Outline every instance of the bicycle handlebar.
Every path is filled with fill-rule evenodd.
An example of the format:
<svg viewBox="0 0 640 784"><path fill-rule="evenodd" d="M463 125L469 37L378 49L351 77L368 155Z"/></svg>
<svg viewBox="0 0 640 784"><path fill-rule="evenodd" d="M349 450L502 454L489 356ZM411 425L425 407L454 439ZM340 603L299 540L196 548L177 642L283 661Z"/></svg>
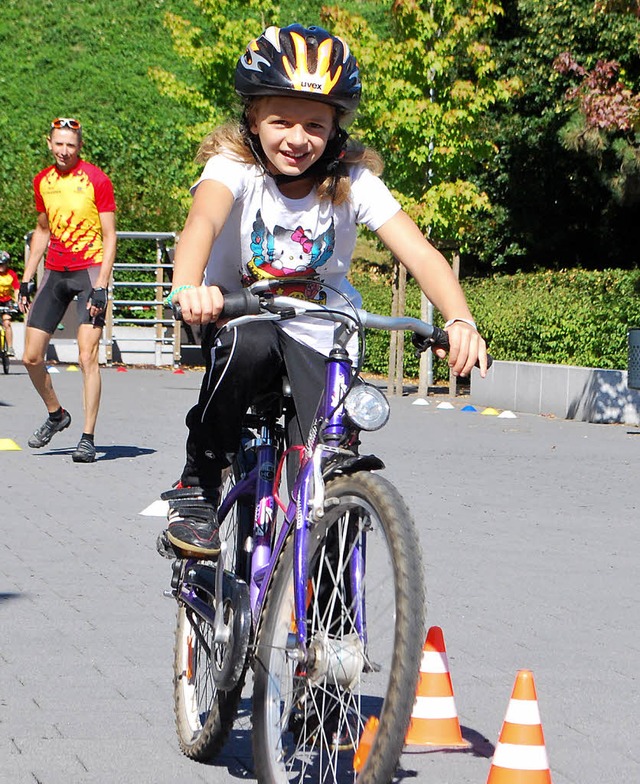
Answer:
<svg viewBox="0 0 640 784"><path fill-rule="evenodd" d="M224 303L220 318L231 319L249 315L258 315L262 310L262 304L259 295L255 294L250 288L245 288L241 290L224 294Z"/></svg>
<svg viewBox="0 0 640 784"><path fill-rule="evenodd" d="M271 294L268 281L260 281L247 288L225 294L223 308L218 318L234 320L232 326L244 323L261 314L274 319L284 320L305 314L353 327L358 322L368 328L389 331L400 330L413 332L417 337L415 344L419 351L423 351L430 347L442 348L448 351L450 347L448 334L444 329L412 317L391 317L373 313L360 309L347 310L331 309L319 304L290 297ZM183 320L180 306L177 302L172 305L175 320ZM488 367L492 364L492 357L488 355Z"/></svg>
<svg viewBox="0 0 640 784"><path fill-rule="evenodd" d="M448 336L444 330L415 318L407 317L389 317L359 309L347 310L331 309L319 304L286 296L273 295L265 296L267 289L259 284L225 294L223 307L219 319L238 319L263 313L277 313L282 320L306 313L322 319L347 324L352 324L359 320L365 327L387 331L398 330L410 330L427 339L433 339L436 346L449 349ZM180 305L176 302L172 306L175 320L183 320Z"/></svg>

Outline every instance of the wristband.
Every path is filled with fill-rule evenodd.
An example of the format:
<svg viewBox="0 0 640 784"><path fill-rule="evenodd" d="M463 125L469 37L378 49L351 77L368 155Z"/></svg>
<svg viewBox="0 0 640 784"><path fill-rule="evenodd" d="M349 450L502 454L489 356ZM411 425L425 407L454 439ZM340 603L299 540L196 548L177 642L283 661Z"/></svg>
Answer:
<svg viewBox="0 0 640 784"><path fill-rule="evenodd" d="M165 299L164 302L165 306L172 307L173 303L173 299L176 294L184 290L196 288L193 284L187 284L186 285L182 285L171 291Z"/></svg>
<svg viewBox="0 0 640 784"><path fill-rule="evenodd" d="M445 329L449 327L456 322L461 322L465 323L470 326L477 331L477 327L476 323L472 320L464 318L453 318L449 320L444 324Z"/></svg>

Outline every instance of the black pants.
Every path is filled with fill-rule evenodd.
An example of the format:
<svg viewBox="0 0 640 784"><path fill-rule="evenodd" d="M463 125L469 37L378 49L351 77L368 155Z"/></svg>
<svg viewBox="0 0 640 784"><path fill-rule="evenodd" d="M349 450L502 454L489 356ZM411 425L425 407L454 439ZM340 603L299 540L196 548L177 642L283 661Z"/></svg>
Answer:
<svg viewBox="0 0 640 784"><path fill-rule="evenodd" d="M325 357L288 336L280 327L270 322L258 322L228 331L208 327L204 332L202 346L206 367L198 402L187 414L186 421L189 432L186 448L186 462L181 479L184 485L213 489L220 485L222 469L230 464L238 448L244 415L256 398L274 389L281 389L282 378L286 375L291 385L295 414L288 424L288 444L302 444L309 431L324 384Z"/></svg>

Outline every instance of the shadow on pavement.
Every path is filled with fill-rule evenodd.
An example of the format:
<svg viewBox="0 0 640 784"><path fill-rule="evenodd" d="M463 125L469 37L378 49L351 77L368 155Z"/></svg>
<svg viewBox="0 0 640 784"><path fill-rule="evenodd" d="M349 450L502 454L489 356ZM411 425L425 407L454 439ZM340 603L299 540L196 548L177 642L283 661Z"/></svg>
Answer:
<svg viewBox="0 0 640 784"><path fill-rule="evenodd" d="M471 745L467 748L461 748L432 745L417 746L417 745L406 747L402 754L409 755L431 753L435 752L449 754L471 754L475 757L491 758L494 754L495 748L489 741L489 740L475 730L465 726L461 726L461 732L463 739Z"/></svg>
<svg viewBox="0 0 640 784"><path fill-rule="evenodd" d="M98 460L113 460L125 458L133 458L156 453L157 449L144 448L136 446L117 445L102 447L97 445L96 449L98 454Z"/></svg>
<svg viewBox="0 0 640 784"><path fill-rule="evenodd" d="M129 459L156 453L157 449L144 448L132 445L118 445L104 446L96 445L96 462L121 459ZM49 457L58 456L71 455L75 448L67 448L63 449L54 449L39 453L40 455Z"/></svg>
<svg viewBox="0 0 640 784"><path fill-rule="evenodd" d="M13 592L4 592L0 594L0 603L15 599L21 599L25 597L25 594L21 593Z"/></svg>
<svg viewBox="0 0 640 784"><path fill-rule="evenodd" d="M225 768L234 779L255 781L252 750L251 711L251 698L243 697L240 703L234 726L221 752L216 758L205 764L211 767Z"/></svg>
<svg viewBox="0 0 640 784"><path fill-rule="evenodd" d="M461 732L464 739L470 743L471 743L473 755L479 757L491 758L495 751L494 745L486 738L481 734L474 730L465 726L461 726Z"/></svg>

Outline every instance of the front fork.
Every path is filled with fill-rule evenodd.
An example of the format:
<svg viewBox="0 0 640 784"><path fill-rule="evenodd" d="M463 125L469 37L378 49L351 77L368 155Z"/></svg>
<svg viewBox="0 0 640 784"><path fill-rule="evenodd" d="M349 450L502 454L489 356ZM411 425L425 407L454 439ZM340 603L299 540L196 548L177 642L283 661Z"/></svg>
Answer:
<svg viewBox="0 0 640 784"><path fill-rule="evenodd" d="M309 600L309 540L313 533L315 525L320 522L325 513L326 500L324 490L324 480L316 464L316 455L303 468L300 476L301 480L290 507L291 513L295 515L293 576L294 584L295 646L301 661L307 661L308 634L307 613ZM366 537L366 531L359 529L349 534L346 546L349 553L348 576L351 595L354 627L365 649L367 647L365 599ZM315 454L320 455L321 451L317 449ZM318 507L320 498L323 506ZM356 541L352 540L352 535L356 537Z"/></svg>
<svg viewBox="0 0 640 784"><path fill-rule="evenodd" d="M311 455L301 469L292 496L295 503L294 556L294 600L296 647L302 660L307 661L307 616L309 569L309 537L315 524L323 518L326 506L325 489L322 467L327 457L344 451L341 446L347 433L343 401L351 379L352 363L346 350L335 345L326 362L324 394L319 404L318 414L307 445L307 455ZM360 541L350 550L349 579L353 600L354 624L362 643L366 646L366 633L364 585L364 531ZM324 443L319 443L320 437Z"/></svg>

